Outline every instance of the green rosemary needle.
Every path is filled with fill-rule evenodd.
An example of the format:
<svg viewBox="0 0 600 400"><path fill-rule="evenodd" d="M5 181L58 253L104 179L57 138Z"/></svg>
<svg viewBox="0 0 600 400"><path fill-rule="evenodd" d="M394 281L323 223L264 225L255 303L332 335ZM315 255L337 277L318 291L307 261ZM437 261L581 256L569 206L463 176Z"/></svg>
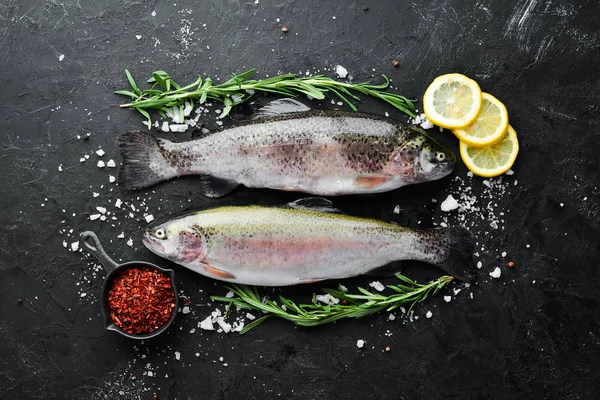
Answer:
<svg viewBox="0 0 600 400"><path fill-rule="evenodd" d="M359 294L349 294L340 285L337 290L323 288L323 292L331 296L332 304L323 304L318 302L316 294L313 295L311 304L298 304L286 298L279 296L280 305L271 300L261 297L256 287L235 284L225 287L234 293L234 297L211 296L212 300L228 303L228 309L232 306L236 306L242 309L248 309L266 312L266 314L245 326L239 334L243 334L256 327L270 318L276 317L288 320L299 326L315 326L330 323L341 319L358 318L381 311L391 311L403 305L409 305L407 313L408 315L416 303L422 302L430 296L435 294L455 278L448 276L443 276L436 280L426 284L419 284L400 273L395 276L402 282L396 285L386 286L395 293L387 294L370 292L358 286Z"/></svg>
<svg viewBox="0 0 600 400"><path fill-rule="evenodd" d="M389 86L390 80L383 74L384 83L377 85L366 82L360 83L341 82L322 75L308 76L299 76L295 74L284 74L260 80L250 79L257 73L255 68L238 75L234 75L225 83L214 85L212 79L199 76L196 81L184 86L177 84L166 71L155 71L147 82L152 85L149 89L141 90L128 70L124 71L130 84L131 90L118 90L113 93L130 97L131 101L119 107L137 109L146 119L146 124L150 130L152 121L148 110L157 110L164 118L166 112L170 112L173 107L179 108L183 121L183 111L186 102L202 104L209 100L215 100L225 104L221 117L227 116L233 107L247 101L253 97L255 93L271 93L291 97L302 94L318 100L322 100L333 95L345 102L352 110L357 111L356 107L350 100L358 101L361 99L354 92L379 99L388 103L409 116L414 117L414 100L410 100L403 96L385 91Z"/></svg>

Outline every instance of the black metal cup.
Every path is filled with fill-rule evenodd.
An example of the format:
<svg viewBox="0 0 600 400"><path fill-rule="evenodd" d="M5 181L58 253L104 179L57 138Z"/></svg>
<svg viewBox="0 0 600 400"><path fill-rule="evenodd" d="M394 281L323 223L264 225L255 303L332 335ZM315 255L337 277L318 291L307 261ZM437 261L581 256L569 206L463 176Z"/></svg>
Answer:
<svg viewBox="0 0 600 400"><path fill-rule="evenodd" d="M174 279L175 278L173 270L161 268L151 263L140 261L134 261L118 264L110 258L104 250L96 234L90 231L87 231L80 234L80 240L82 247L98 259L107 272L107 275L103 285L102 311L104 316L105 324L105 329L115 331L129 338L136 339L148 339L156 336L162 333L171 325L175 318L179 307L179 300ZM169 275L172 287L175 297L175 307L169 320L159 328L152 332L144 334L130 334L124 331L114 323L110 315L110 311L108 301L109 292L116 276L122 271L126 269L137 267L149 267L160 271Z"/></svg>

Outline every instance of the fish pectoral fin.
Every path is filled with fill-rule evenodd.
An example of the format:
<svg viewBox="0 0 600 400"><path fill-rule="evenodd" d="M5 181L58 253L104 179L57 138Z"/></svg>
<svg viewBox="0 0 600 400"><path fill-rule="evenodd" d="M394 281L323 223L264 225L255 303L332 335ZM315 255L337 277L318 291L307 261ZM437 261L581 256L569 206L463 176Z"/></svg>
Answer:
<svg viewBox="0 0 600 400"><path fill-rule="evenodd" d="M206 275L215 279L219 280L228 279L226 280L236 279L235 275L234 275L227 271L223 269L214 266L209 263L203 262L201 267Z"/></svg>
<svg viewBox="0 0 600 400"><path fill-rule="evenodd" d="M354 183L355 186L360 188L367 189L374 189L380 186L393 179L393 175L383 174L374 174L370 175L360 175L355 178Z"/></svg>
<svg viewBox="0 0 600 400"><path fill-rule="evenodd" d="M284 98L282 99L278 99L270 102L264 106L257 110L253 117L255 119L265 118L310 111L310 107L294 99L288 98Z"/></svg>
<svg viewBox="0 0 600 400"><path fill-rule="evenodd" d="M287 204L287 206L292 208L324 212L333 213L343 213L338 209L337 209L332 206L332 202L324 198L316 197L310 197L306 198L303 198Z"/></svg>
<svg viewBox="0 0 600 400"><path fill-rule="evenodd" d="M322 281L328 279L326 278L302 278L297 281L301 284L308 284L317 282Z"/></svg>
<svg viewBox="0 0 600 400"><path fill-rule="evenodd" d="M200 177L201 181L202 191L204 195L208 197L213 198L221 197L229 193L235 189L239 184L238 182L231 180L224 179L208 175L203 175Z"/></svg>

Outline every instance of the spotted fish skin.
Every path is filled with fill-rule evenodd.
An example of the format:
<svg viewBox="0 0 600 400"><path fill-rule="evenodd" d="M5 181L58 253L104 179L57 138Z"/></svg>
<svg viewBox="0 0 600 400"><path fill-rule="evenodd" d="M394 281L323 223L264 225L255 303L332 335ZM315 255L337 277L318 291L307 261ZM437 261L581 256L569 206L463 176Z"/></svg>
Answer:
<svg viewBox="0 0 600 400"><path fill-rule="evenodd" d="M184 216L148 229L144 236L144 244L152 251L159 255L209 277L237 283L272 286L291 285L329 279L347 278L369 272L396 260L419 260L436 265L460 279L472 280L473 263L471 257L473 243L468 232L462 228L442 228L427 230L416 230L377 220L354 217L321 209L298 208L297 202L287 207L271 207L251 206L221 207Z"/></svg>
<svg viewBox="0 0 600 400"><path fill-rule="evenodd" d="M340 111L310 110L249 121L199 139L178 143L156 138L141 132L132 132L124 135L120 141L123 159L120 181L126 188L140 188L183 175L203 175L204 193L214 198L224 194L240 184L253 188L268 188L324 195L335 195L384 192L410 184L439 179L452 171L455 158L449 149L428 136L423 131L389 119L367 114Z"/></svg>

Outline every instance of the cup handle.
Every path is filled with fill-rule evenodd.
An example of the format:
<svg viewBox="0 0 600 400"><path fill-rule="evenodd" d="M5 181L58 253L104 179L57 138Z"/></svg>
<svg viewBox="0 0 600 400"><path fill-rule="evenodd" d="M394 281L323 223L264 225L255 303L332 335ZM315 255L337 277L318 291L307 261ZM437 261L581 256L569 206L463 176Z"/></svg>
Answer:
<svg viewBox="0 0 600 400"><path fill-rule="evenodd" d="M107 272L108 273L112 272L119 265L110 258L104 250L98 238L94 232L89 231L85 231L80 234L80 243L85 249L99 260Z"/></svg>

